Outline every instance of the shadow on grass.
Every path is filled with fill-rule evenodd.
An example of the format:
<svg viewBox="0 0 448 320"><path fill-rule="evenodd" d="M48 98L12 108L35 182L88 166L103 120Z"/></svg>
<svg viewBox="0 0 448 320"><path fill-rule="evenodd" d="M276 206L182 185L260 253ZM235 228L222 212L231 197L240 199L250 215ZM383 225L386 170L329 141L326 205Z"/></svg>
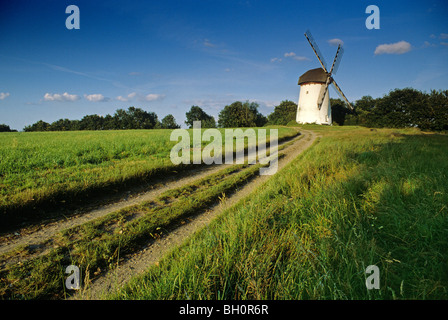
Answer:
<svg viewBox="0 0 448 320"><path fill-rule="evenodd" d="M59 220L90 210L101 205L121 200L131 194L135 194L146 191L157 184L175 180L192 174L210 166L203 163L201 164L185 164L175 165L147 172L138 176L131 176L119 181L110 182L101 186L95 185L88 186L80 190L59 191L54 193L50 196L31 202L23 204L19 206L15 205L5 206L0 210L0 234L11 232L23 227L33 226L50 221ZM285 143L300 136L300 132L291 136L279 137L278 143ZM269 140L266 144L266 148L270 147ZM247 153L247 147L244 152ZM223 161L225 156L223 152Z"/></svg>

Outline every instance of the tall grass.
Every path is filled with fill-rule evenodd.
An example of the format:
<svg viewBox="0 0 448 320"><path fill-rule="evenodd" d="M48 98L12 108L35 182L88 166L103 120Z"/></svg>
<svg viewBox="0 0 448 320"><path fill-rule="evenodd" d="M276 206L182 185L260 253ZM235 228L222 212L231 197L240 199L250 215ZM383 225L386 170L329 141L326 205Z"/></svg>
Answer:
<svg viewBox="0 0 448 320"><path fill-rule="evenodd" d="M320 128L323 136L318 143L275 175L249 199L241 202L228 210L212 223L141 276L133 279L126 288L109 298L126 299L448 299L448 160L448 137L444 135L423 135L413 130L371 130L359 128ZM380 289L368 290L365 285L366 269L370 265L377 265L380 271Z"/></svg>
<svg viewBox="0 0 448 320"><path fill-rule="evenodd" d="M20 215L27 210L35 214L35 207L43 207L51 203L55 204L68 203L70 200L85 197L103 190L125 188L135 182L139 183L151 180L154 176L169 173L183 168L173 165L170 159L170 150L178 141L170 141L171 130L128 130L60 132L0 133L0 217L13 214ZM289 128L279 128L279 140L298 134L296 130ZM209 143L204 141L203 146Z"/></svg>
<svg viewBox="0 0 448 320"><path fill-rule="evenodd" d="M0 298L18 299L60 298L65 296L63 283L65 278L64 267L70 264L78 266L82 271L84 284L88 284L91 278L114 267L124 255L131 254L141 249L141 246L157 238L185 218L193 216L221 200L223 196L230 194L237 188L243 185L258 174L262 164L250 165L246 163L225 167L217 172L183 186L166 191L155 199L139 203L110 213L102 217L62 231L41 243L36 243L32 245L24 245L0 256ZM282 158L284 153L279 153L277 157ZM277 148L283 149L288 143Z"/></svg>

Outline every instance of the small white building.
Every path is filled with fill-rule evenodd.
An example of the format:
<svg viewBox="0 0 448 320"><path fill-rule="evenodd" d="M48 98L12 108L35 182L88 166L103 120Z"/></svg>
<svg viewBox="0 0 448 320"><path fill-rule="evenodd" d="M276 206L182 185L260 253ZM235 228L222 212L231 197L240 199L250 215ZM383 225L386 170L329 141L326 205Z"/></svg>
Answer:
<svg viewBox="0 0 448 320"><path fill-rule="evenodd" d="M300 90L296 120L296 122L300 124L313 123L321 125L332 125L332 116L329 98L329 90L326 90L327 85L326 85L328 74L321 68L316 68L308 71L299 77L298 85L300 85ZM322 94L325 94L320 110L318 104L322 99Z"/></svg>

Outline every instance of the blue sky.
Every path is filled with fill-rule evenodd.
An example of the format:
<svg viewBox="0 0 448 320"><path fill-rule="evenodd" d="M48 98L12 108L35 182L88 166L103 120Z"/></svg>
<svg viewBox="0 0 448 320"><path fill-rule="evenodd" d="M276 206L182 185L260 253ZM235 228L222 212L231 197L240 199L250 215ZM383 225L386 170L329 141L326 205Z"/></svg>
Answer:
<svg viewBox="0 0 448 320"><path fill-rule="evenodd" d="M335 79L349 100L354 101L366 95L379 97L396 88L412 87L424 91L448 89L448 3L444 0L410 1L281 1L229 0L89 1L63 0L24 1L16 0L0 4L0 121L18 130L41 119L50 123L61 118L79 119L88 114L113 114L116 109L133 106L157 113L160 119L171 112L184 128L185 113L195 104L216 118L224 106L238 100L259 102L261 113L268 115L283 99L297 101L299 93L298 77L308 70L320 66L303 33L310 29L327 63L331 64L337 48L333 43L342 39L345 51ZM380 30L368 30L365 25L367 6L372 4L380 8ZM66 6L78 5L80 12L80 29L67 29L65 24L67 17ZM337 95L331 88L330 95L336 99Z"/></svg>

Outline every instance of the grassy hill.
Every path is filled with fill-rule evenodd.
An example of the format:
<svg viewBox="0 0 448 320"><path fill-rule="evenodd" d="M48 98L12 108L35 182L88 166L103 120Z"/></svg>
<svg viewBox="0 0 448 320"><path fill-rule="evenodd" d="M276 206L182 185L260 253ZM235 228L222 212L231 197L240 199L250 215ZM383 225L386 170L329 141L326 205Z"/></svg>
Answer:
<svg viewBox="0 0 448 320"><path fill-rule="evenodd" d="M134 279L126 288L111 298L128 299L448 299L448 135L423 134L416 130L369 129L353 127L329 127L309 126L323 135L319 142L275 175L249 198L223 213L218 219L164 259L144 275ZM380 272L380 289L366 290L366 269L368 265L376 265Z"/></svg>

